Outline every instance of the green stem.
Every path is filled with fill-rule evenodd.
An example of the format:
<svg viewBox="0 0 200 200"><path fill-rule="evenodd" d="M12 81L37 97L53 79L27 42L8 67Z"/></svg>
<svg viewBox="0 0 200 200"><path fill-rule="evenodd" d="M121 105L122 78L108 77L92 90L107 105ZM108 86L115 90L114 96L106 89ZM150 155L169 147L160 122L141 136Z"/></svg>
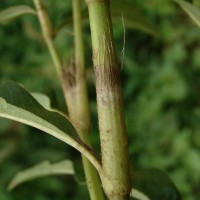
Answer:
<svg viewBox="0 0 200 200"><path fill-rule="evenodd" d="M89 160L82 155L82 160L84 168L86 178L87 186L89 191L90 197L91 200L104 200L104 195L102 189L100 180L98 174L96 170ZM89 133L83 134L82 132L82 135L85 135L85 138L82 138L85 143L89 146L91 146L90 143L89 137L86 135ZM98 169L99 174L100 174L104 173L101 171L102 169L101 167L100 172Z"/></svg>
<svg viewBox="0 0 200 200"><path fill-rule="evenodd" d="M37 10L38 16L42 30L43 36L46 43L49 51L51 55L53 62L56 68L57 73L60 79L62 72L62 64L60 60L59 56L53 41L52 38L54 34L53 27L49 17L46 9L43 5L41 0L34 0L35 6Z"/></svg>
<svg viewBox="0 0 200 200"><path fill-rule="evenodd" d="M109 182L102 179L104 189L109 199L115 200L125 200L129 198L131 186L128 151L127 144L127 138L123 108L122 93L120 83L120 68L115 51L110 9L110 4L109 0L85 0L88 6L92 39L93 53L93 59L95 71L96 85L97 99L98 115L100 132L102 159L103 170Z"/></svg>
<svg viewBox="0 0 200 200"><path fill-rule="evenodd" d="M45 8L42 4L41 0L34 0L35 5L37 9L38 15L42 30L44 38L56 69L58 75L62 85L71 120L75 126L78 132L80 137L84 143L91 147L89 135L90 125L90 118L89 107L86 82L84 64L84 52L82 35L80 1L78 0L73 0L74 17L75 47L75 62L70 73L71 68L63 69L62 63L53 41L52 37L53 33L53 29L47 12ZM103 192L101 186L100 180L98 174L96 168L103 178L104 176L101 165L98 161L92 158L89 160L81 154L89 192L92 200L103 200L104 198ZM90 162L91 160L94 165L95 163L96 170ZM74 83L71 83L71 79L74 81Z"/></svg>
<svg viewBox="0 0 200 200"><path fill-rule="evenodd" d="M73 112L70 113L70 117L76 121L75 123L77 126L78 131L81 138L87 145L91 147L90 139L89 134L91 120L90 122L89 102L88 100L87 89L85 71L84 49L83 40L82 26L81 7L81 0L73 0L73 16L74 32L75 54L75 75L76 73L75 81L75 85L74 89L75 89L74 97L75 105L73 108ZM104 198L103 192L101 186L100 180L96 170L90 162L82 155L82 159L86 178L88 188L90 195L91 200L103 200Z"/></svg>

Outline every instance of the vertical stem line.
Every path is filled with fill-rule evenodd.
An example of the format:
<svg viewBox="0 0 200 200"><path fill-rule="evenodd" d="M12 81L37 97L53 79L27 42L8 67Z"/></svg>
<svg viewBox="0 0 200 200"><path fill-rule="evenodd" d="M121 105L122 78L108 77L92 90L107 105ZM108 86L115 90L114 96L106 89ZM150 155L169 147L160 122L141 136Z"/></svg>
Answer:
<svg viewBox="0 0 200 200"><path fill-rule="evenodd" d="M75 60L77 65L78 63L79 67L79 71L80 69L83 73L84 71L85 62L84 57L84 50L83 39L82 22L82 17L81 12L82 14L81 8L81 4L80 0L72 0L73 6L73 19L74 31L75 55Z"/></svg>
<svg viewBox="0 0 200 200"><path fill-rule="evenodd" d="M74 96L76 104L75 103L74 111L69 115L76 115L72 117L76 122L77 127L79 134L81 138L87 145L91 147L90 138L89 133L91 120L90 122L89 102L88 100L87 89L85 71L84 49L83 40L82 24L81 9L81 0L72 0L73 4L73 16L74 32L75 54L75 91L75 96ZM96 170L86 158L83 155L82 158L86 179L88 188L90 195L91 200L103 200L104 198L103 192L101 186L100 180Z"/></svg>
<svg viewBox="0 0 200 200"><path fill-rule="evenodd" d="M50 53L62 86L64 93L71 121L72 121L76 128L80 137L84 143L91 147L90 139L89 135L90 127L90 120L89 105L87 93L87 89L85 73L84 64L84 54L83 39L81 21L81 9L80 0L73 0L73 17L74 21L75 43L75 60L73 64L72 68L67 69L63 69L62 63L53 41L52 39L53 31L54 33L47 11L43 5L41 0L34 0L35 5L37 9L38 15L42 30L44 38ZM96 170L89 160L82 155L82 159L87 182L88 189L90 194L91 200L104 200L104 195L101 186L100 180L98 174ZM104 178L105 177L103 172L102 172L101 168L97 168Z"/></svg>
<svg viewBox="0 0 200 200"><path fill-rule="evenodd" d="M52 38L54 34L54 32L52 24L49 17L46 9L43 5L41 0L34 0L35 6L37 10L39 20L42 30L43 36L47 45L49 51L51 55L53 63L54 63L57 73L60 79L62 72L62 64L56 48L53 42Z"/></svg>
<svg viewBox="0 0 200 200"><path fill-rule="evenodd" d="M109 0L85 0L88 6L93 50L93 60L95 71L96 87L97 99L98 115L100 132L102 159L103 170L110 183L102 179L104 189L109 199L115 200L124 200L129 199L131 185L127 141L127 136L123 108L123 104L120 77L120 68L116 54L114 45L114 41L110 10L110 4Z"/></svg>

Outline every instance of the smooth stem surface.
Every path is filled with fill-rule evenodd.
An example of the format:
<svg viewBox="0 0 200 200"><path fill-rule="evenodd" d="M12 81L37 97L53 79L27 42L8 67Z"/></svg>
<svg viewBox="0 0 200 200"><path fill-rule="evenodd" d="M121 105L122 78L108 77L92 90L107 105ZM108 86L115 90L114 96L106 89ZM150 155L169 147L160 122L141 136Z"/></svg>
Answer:
<svg viewBox="0 0 200 200"><path fill-rule="evenodd" d="M116 200L127 200L129 197L131 185L127 141L127 137L123 110L122 93L120 83L120 67L116 55L114 44L113 34L110 11L110 5L109 0L85 0L88 6L93 48L93 59L95 71L96 85L97 99L98 115L100 132L102 159L103 170L107 179L107 180L102 179L104 189L109 199Z"/></svg>
<svg viewBox="0 0 200 200"><path fill-rule="evenodd" d="M103 191L101 185L101 184L97 171L94 167L89 160L82 155L82 159L85 173L87 183L88 191L89 189L90 199L93 200L104 200L104 196ZM82 135L85 135L85 138L82 138L85 143L89 146L91 146L90 144L90 140L88 136L86 135L89 133L83 134L82 132Z"/></svg>
<svg viewBox="0 0 200 200"><path fill-rule="evenodd" d="M57 73L60 79L62 72L62 65L57 51L53 41L52 39L53 33L54 32L53 29L52 24L49 17L46 9L43 5L41 0L34 0L35 6L37 10L38 17L41 27L43 35L45 41L52 58L52 60L55 66Z"/></svg>
<svg viewBox="0 0 200 200"><path fill-rule="evenodd" d="M80 136L83 142L84 142L91 147L89 132L90 130L90 119L89 104L87 90L85 71L84 49L83 40L82 26L81 15L81 0L73 0L73 16L74 32L75 60L74 62L75 66L75 81L74 92L70 94L74 100L74 104L73 111L71 111L70 116L75 122ZM82 159L88 188L90 195L91 200L103 200L104 198L103 192L101 186L100 180L97 172L93 165L82 155Z"/></svg>
<svg viewBox="0 0 200 200"><path fill-rule="evenodd" d="M41 0L34 0L35 5L37 9L38 15L44 38L56 69L63 88L64 93L68 106L70 117L75 126L78 131L79 135L83 142L90 146L90 141L88 132L90 128L90 119L87 92L84 68L84 56L83 52L82 31L80 26L81 24L79 11L80 1L73 1L73 7L75 10L75 14L74 19L76 24L75 27L75 32L78 32L75 35L75 66L79 66L74 72L74 74L69 74L75 76L75 85L66 84L68 76L63 75L63 72L61 60L57 52L56 48L52 39L52 30L51 22L49 18L46 10L42 4ZM99 173L103 174L100 164L96 158L91 157L89 162L81 153L83 162L85 174L86 174L87 183L91 199L94 200L103 200L104 198L98 174L96 170L90 161L92 161ZM81 149L78 150L81 152Z"/></svg>

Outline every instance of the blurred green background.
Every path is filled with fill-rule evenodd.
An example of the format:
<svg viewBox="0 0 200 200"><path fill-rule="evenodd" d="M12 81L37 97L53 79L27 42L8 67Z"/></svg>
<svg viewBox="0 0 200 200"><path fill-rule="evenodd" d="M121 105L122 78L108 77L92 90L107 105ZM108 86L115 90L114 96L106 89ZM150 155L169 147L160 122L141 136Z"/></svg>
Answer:
<svg viewBox="0 0 200 200"><path fill-rule="evenodd" d="M128 0L134 4L133 13L135 9L154 26L158 36L149 34L137 29L126 29L125 37L126 41L125 48L125 56L123 60L122 80L126 120L129 140L129 149L132 167L145 169L154 167L164 170L172 179L182 194L184 200L195 200L200 199L200 90L200 31L191 21L188 17L173 1L165 0L150 0L146 1L136 0ZM45 160L56 162L67 158L73 160L76 166L81 166L80 156L78 152L56 139L33 128L11 121L0 119L0 200L30 200L69 199L76 200L89 198L85 184L78 185L74 177L66 176L60 176L43 178L31 181L18 187L11 192L7 191L8 183L17 172ZM8 80L13 80L22 84L32 92L40 92L46 94L51 98L52 106L66 112L63 95L53 66L41 35L37 18L32 16L24 16L13 22L0 26L0 82L2 83ZM84 37L86 53L86 60L93 127L91 136L95 149L99 153L99 141L95 97L94 78L92 72L91 43L89 26L85 23L84 30ZM46 0L45 2L55 26L71 16L71 1L60 1ZM73 28L69 25L59 33L55 41L60 53L63 57L63 62L67 63L73 54ZM114 22L114 30L117 52L120 58L124 40L124 30L122 20ZM0 0L0 10L20 3L33 6L32 2L28 0ZM135 19L140 20L140 15Z"/></svg>

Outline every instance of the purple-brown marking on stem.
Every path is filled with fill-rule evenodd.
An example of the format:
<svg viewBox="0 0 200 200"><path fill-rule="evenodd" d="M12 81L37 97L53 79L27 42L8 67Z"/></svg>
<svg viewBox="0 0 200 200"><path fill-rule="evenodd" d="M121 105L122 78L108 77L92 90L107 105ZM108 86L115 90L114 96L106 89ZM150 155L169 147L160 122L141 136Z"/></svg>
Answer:
<svg viewBox="0 0 200 200"><path fill-rule="evenodd" d="M71 59L71 60L68 66L63 66L62 71L63 72L62 75L62 79L64 83L66 90L67 91L68 91L76 87L76 68L75 64L74 59Z"/></svg>
<svg viewBox="0 0 200 200"><path fill-rule="evenodd" d="M100 62L101 59L100 58L98 53L96 53L100 51L97 49L93 54L93 60L96 61L96 66L94 66L95 76L96 82L96 86L98 91L101 92L101 90L105 90L106 89L111 90L115 90L120 88L120 66L118 62L114 62L117 60L116 55L111 42L111 49L110 46L108 43L108 40L105 34L104 36L103 36L104 48L104 52L102 56L103 56L103 62Z"/></svg>

